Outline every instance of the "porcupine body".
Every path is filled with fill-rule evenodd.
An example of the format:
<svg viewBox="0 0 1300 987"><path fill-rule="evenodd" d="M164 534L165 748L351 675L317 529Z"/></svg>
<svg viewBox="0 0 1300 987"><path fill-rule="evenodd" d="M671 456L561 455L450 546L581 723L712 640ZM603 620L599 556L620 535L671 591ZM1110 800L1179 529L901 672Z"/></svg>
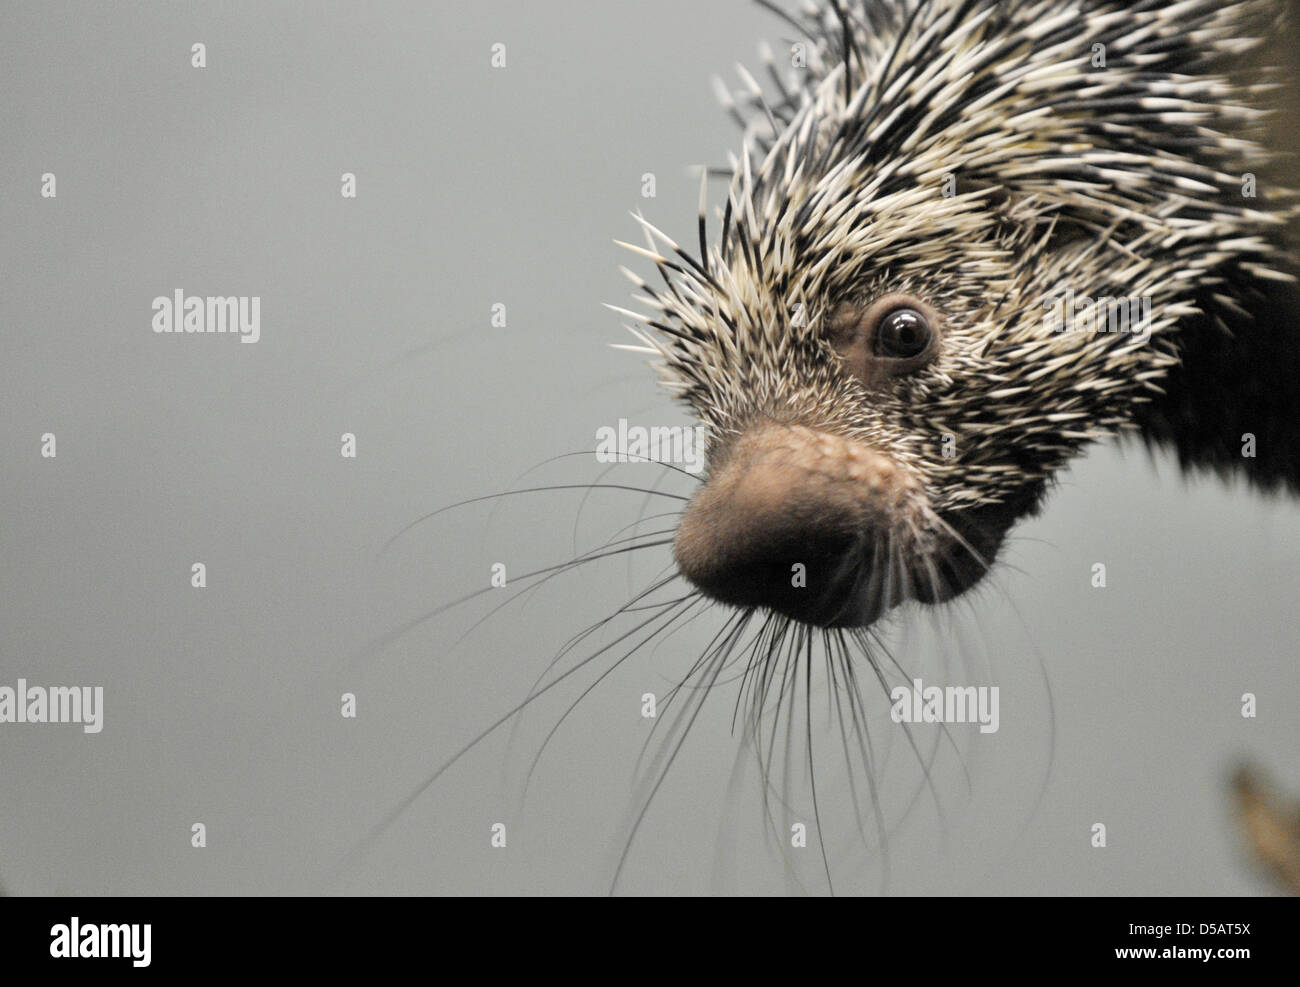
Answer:
<svg viewBox="0 0 1300 987"><path fill-rule="evenodd" d="M766 608L808 625L865 627L903 601L942 602L980 581L1014 521L1036 510L1055 473L1091 442L1127 429L1174 448L1185 466L1241 473L1260 488L1300 488L1300 308L1284 233L1295 199L1270 181L1259 86L1234 67L1241 55L1277 29L1281 5L1263 0L1164 3L950 0L857 0L784 15L793 49L807 61L789 77L769 63L771 96L757 85L730 107L745 129L715 244L708 244L702 203L698 256L646 224L664 287L638 281L648 310L633 329L669 387L711 431L709 468L676 533L679 570L707 595L740 608ZM790 578L793 566L806 566L806 586ZM1106 306L1119 301L1120 327Z"/></svg>

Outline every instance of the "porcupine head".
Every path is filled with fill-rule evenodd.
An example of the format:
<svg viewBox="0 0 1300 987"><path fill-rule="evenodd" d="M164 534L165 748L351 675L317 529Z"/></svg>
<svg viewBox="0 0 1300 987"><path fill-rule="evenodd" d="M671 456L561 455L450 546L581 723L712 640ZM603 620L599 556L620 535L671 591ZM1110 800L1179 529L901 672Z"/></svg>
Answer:
<svg viewBox="0 0 1300 987"><path fill-rule="evenodd" d="M1239 472L1260 488L1300 488L1298 304L1282 238L1294 201L1262 176L1268 165L1258 79L1230 66L1278 27L1276 3L950 2L834 4L786 21L809 45L807 65L766 97L746 73L751 96L729 104L746 128L714 244L708 244L702 199L698 256L644 223L663 286L637 280L646 312L632 328L667 384L709 430L709 466L681 521L673 547L680 571L708 596L741 607L762 607L820 626L865 626L904 601L940 602L971 588L986 573L1013 522L1037 509L1055 474L1089 443L1125 430L1174 447L1184 466ZM1254 456L1243 455L1244 434L1255 436Z"/></svg>

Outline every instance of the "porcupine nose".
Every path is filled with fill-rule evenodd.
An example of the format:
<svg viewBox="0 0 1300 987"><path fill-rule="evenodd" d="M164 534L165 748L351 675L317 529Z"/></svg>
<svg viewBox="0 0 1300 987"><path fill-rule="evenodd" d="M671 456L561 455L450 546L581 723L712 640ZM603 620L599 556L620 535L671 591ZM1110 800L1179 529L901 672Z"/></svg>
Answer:
<svg viewBox="0 0 1300 987"><path fill-rule="evenodd" d="M889 590L880 585L881 566L875 560L896 520L909 485L902 471L887 457L851 440L807 427L772 424L749 431L727 447L688 506L676 535L674 550L680 572L709 597L737 606L769 608L804 622L824 626L861 626L873 622L888 605Z"/></svg>

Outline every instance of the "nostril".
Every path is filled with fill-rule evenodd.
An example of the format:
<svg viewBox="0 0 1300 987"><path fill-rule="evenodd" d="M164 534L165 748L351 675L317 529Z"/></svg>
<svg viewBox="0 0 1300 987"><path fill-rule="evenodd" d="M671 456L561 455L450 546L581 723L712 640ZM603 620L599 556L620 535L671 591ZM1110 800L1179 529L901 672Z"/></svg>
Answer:
<svg viewBox="0 0 1300 987"><path fill-rule="evenodd" d="M836 623L844 612L861 620L867 603L845 599L852 594L865 599L877 537L895 523L907 489L900 470L884 456L850 440L808 428L771 425L746 433L727 450L724 460L691 500L675 538L674 554L681 572L708 596L734 605L767 607L812 623Z"/></svg>

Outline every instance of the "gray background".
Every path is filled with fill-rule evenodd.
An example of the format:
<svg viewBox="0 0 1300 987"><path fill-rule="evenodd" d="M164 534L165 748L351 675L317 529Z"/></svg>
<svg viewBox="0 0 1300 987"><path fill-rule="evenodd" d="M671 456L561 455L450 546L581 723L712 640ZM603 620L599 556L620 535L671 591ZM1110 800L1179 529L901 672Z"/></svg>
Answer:
<svg viewBox="0 0 1300 987"><path fill-rule="evenodd" d="M531 756L581 686L547 696L524 720L509 750L503 734L474 749L360 853L348 853L429 772L520 699L568 636L605 615L668 562L667 551L570 575L473 627L500 595L431 620L381 650L366 645L411 617L484 586L495 560L517 573L570 556L580 492L514 498L429 520L377 558L386 539L427 510L505 488L547 457L589 448L600 424L681 421L637 359L604 344L629 341L601 302L627 302L614 238L638 240L634 208L686 242L693 236L696 183L687 166L723 162L737 135L713 102L708 81L787 29L752 4L676 2L645 4L6 4L0 11L0 264L5 272L0 304L0 681L105 686L105 730L93 737L72 726L0 726L0 881L10 893L604 892L635 802L642 691L665 692L722 622L717 611L608 676L560 729L521 800ZM1295 618L1300 508L1202 478L1189 481L1136 448L1100 447L1066 474L1044 517L1019 528L1000 577L946 617L914 614L895 634L908 669L1000 685L1003 729L988 738L956 730L970 784L951 748L942 748L932 772L943 814L925 797L907 811L921 771L890 723L874 723L892 751L879 779L892 834L887 854L862 851L834 767L834 735L816 736L828 768L819 795L837 891L1117 894L1269 893L1242 857L1223 781L1238 756L1255 757L1291 788L1300 787ZM760 784L729 730L734 683L708 702L631 849L621 892L823 891L816 848L780 853L764 835ZM152 334L150 301L179 287L195 294L262 296L262 342ZM637 494L600 493L585 503L580 544L599 544L646 507ZM522 482L586 482L600 475L589 456L547 464ZM779 827L810 818L806 789L795 783L790 811L773 808ZM623 466L610 480L642 485L659 478L653 467ZM342 431L360 437L356 461L337 454ZM339 198L341 172L358 174L359 198ZM358 720L338 716L343 691L359 695ZM1242 692L1260 696L1259 719L1239 717ZM1108 564L1109 588L1089 589L1092 562ZM207 563L209 588L189 588L189 566ZM1088 847L1093 822L1108 824L1110 847ZM58 459L37 454L44 431L58 433ZM492 43L508 45L508 68L487 67ZM489 848L491 823L507 823L508 848ZM37 194L45 171L58 174L57 200ZM208 68L189 67L194 41L207 43ZM508 305L508 328L488 325L493 302ZM207 824L208 848L189 847L194 821ZM657 198L640 197L644 172L657 175Z"/></svg>

